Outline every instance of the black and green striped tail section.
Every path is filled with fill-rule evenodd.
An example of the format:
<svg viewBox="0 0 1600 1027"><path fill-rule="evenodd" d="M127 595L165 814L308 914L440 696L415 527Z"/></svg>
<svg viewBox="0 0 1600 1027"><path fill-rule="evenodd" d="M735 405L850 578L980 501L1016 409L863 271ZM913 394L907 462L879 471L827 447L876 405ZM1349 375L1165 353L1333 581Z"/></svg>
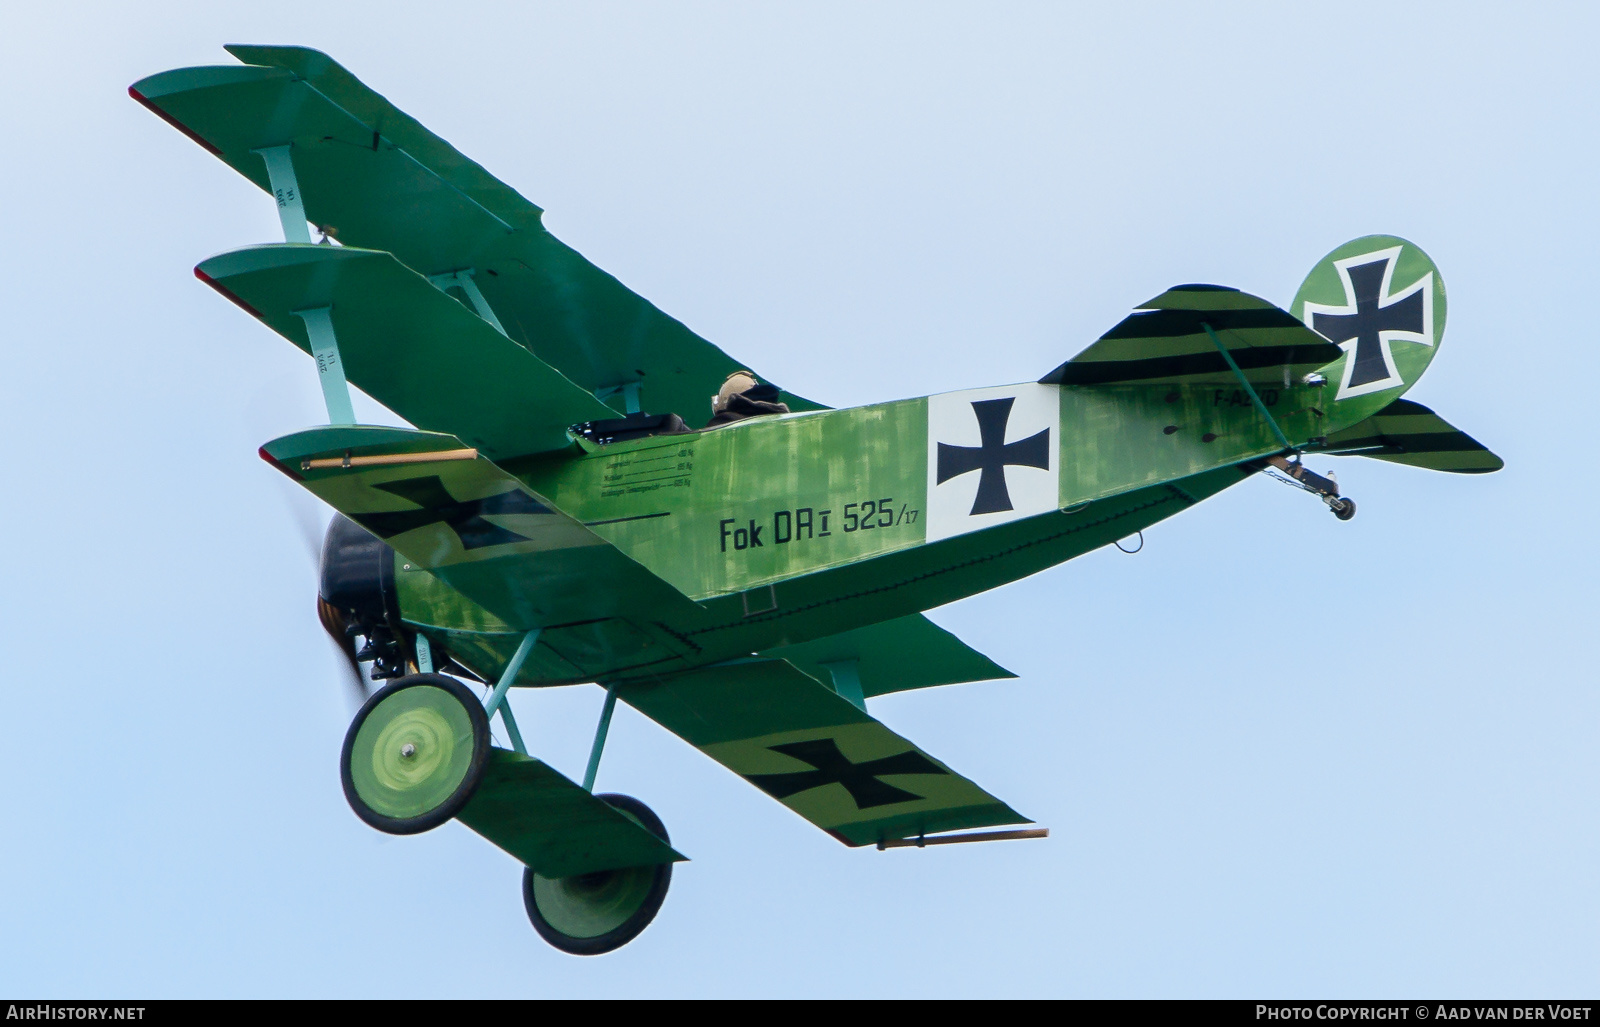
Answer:
<svg viewBox="0 0 1600 1027"><path fill-rule="evenodd" d="M1305 326L1291 314L1258 297L1224 286L1194 284L1175 286L1142 305L1085 350L1041 379L1043 384L1096 385L1131 383L1200 383L1216 380L1235 381L1234 374L1216 343L1220 342L1249 379L1265 383L1297 379L1341 357L1342 350Z"/></svg>
<svg viewBox="0 0 1600 1027"><path fill-rule="evenodd" d="M1427 407L1402 398L1392 403L1375 415L1328 437L1326 451L1346 455L1360 455L1402 464L1455 473L1485 473L1502 469L1504 461L1470 436L1451 425Z"/></svg>

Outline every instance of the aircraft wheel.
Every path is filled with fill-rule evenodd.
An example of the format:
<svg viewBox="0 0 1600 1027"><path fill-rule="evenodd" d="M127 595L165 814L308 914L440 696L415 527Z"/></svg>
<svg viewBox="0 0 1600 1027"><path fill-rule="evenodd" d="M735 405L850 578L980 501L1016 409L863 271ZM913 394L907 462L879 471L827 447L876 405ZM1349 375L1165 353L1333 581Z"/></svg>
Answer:
<svg viewBox="0 0 1600 1027"><path fill-rule="evenodd" d="M542 938L557 949L574 955L597 955L612 951L634 939L650 924L661 907L670 883L672 864L666 863L559 878L545 878L526 868L523 879L524 902L530 921ZM639 800L621 794L603 794L598 797L665 841L671 841L659 818Z"/></svg>
<svg viewBox="0 0 1600 1027"><path fill-rule="evenodd" d="M1335 515L1340 521L1348 521L1354 517L1356 513L1356 505L1354 501L1349 499L1339 499L1332 508Z"/></svg>
<svg viewBox="0 0 1600 1027"><path fill-rule="evenodd" d="M346 798L357 815L369 825L390 834L414 834L434 828L459 813L482 780L490 749L489 725L482 704L461 682L440 674L415 674L398 679L372 695L361 708L347 732L341 755L341 777Z"/></svg>

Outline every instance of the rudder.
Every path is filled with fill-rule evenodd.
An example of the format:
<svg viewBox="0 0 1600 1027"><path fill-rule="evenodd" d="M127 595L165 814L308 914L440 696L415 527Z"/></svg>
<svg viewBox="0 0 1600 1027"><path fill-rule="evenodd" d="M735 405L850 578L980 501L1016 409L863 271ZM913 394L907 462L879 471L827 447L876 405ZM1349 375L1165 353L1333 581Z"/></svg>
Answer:
<svg viewBox="0 0 1600 1027"><path fill-rule="evenodd" d="M1322 369L1331 395L1326 408L1330 432L1353 426L1389 406L1418 380L1439 349L1446 321L1447 299L1443 278L1427 254L1409 241L1394 236L1372 235L1347 242L1322 258L1301 285L1290 308L1292 314L1345 351L1344 356Z"/></svg>

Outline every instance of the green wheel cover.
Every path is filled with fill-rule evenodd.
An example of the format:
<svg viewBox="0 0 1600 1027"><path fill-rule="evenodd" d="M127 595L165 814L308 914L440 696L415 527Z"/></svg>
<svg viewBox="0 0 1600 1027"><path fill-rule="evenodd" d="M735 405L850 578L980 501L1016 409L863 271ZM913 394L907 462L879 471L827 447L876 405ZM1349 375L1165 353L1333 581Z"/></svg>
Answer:
<svg viewBox="0 0 1600 1027"><path fill-rule="evenodd" d="M525 867L523 878L523 896L528 915L538 933L555 948L572 955L589 956L613 951L634 939L655 919L671 883L672 863L621 868L560 878L544 877ZM666 829L654 812L637 799L620 794L604 794L595 796L664 841L669 841Z"/></svg>
<svg viewBox="0 0 1600 1027"><path fill-rule="evenodd" d="M359 726L350 751L348 767L351 783L359 799L376 814L399 820L415 818L439 808L457 792L471 771L474 753L474 724L459 698L446 689L428 684L399 689L372 708Z"/></svg>
<svg viewBox="0 0 1600 1027"><path fill-rule="evenodd" d="M655 866L644 866L557 879L533 875L533 898L546 922L554 929L571 938L584 939L600 937L622 926L641 908L650 895L659 869Z"/></svg>

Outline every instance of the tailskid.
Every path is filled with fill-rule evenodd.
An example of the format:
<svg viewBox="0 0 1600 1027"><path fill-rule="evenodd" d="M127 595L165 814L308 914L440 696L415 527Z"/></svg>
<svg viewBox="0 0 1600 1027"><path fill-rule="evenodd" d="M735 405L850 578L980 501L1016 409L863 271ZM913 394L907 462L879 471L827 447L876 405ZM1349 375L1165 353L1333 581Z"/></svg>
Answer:
<svg viewBox="0 0 1600 1027"><path fill-rule="evenodd" d="M1348 521L1355 515L1356 505L1353 500L1341 497L1337 478L1331 471L1327 477L1315 473L1304 467L1297 454L1293 460L1280 456L1267 457L1266 463L1284 473L1279 479L1319 496L1335 516L1342 521Z"/></svg>

